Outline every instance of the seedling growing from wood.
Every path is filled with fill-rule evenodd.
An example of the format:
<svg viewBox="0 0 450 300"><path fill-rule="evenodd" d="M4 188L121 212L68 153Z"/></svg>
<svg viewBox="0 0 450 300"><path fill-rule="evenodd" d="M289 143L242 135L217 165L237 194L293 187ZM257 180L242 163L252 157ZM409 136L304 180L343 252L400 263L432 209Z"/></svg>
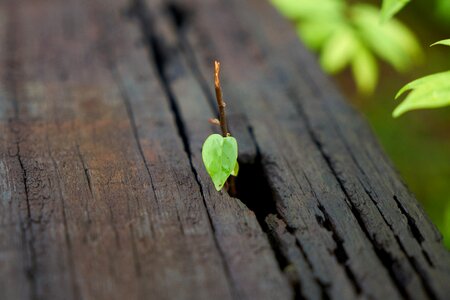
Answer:
<svg viewBox="0 0 450 300"><path fill-rule="evenodd" d="M219 75L220 71L220 63L215 60L215 68L214 77L216 97L219 110L219 119L210 119L210 123L220 125L221 129L222 135L216 134L211 134L204 142L202 150L202 158L206 169L212 180L217 191L219 191L225 186L231 195L235 194L234 178L229 175L237 176L239 170L239 166L237 161L238 153L238 147L236 139L228 132L225 110L226 105L224 101L223 101Z"/></svg>

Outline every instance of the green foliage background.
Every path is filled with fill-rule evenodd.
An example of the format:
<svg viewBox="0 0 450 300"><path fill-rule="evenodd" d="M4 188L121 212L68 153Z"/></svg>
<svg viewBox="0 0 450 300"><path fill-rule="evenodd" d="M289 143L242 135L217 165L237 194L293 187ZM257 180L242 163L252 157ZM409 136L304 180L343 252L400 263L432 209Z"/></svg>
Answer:
<svg viewBox="0 0 450 300"><path fill-rule="evenodd" d="M423 110L410 112L397 119L392 118L392 112L399 102L393 100L399 89L409 82L421 77L435 73L450 70L450 48L442 46L427 47L437 41L450 38L450 0L412 0L394 16L409 28L416 36L423 49L421 63L415 65L411 63L406 72L400 73L390 63L378 58L376 67L379 74L379 80L374 88L373 94L357 92L357 84L353 78L355 72L348 68L334 77L342 90L357 108L364 113L386 151L401 174L406 183L418 198L433 221L438 227L444 236L445 243L450 250L450 106L433 110ZM348 4L371 4L375 7L381 7L381 1L372 1L356 0L348 1L342 0ZM355 57L345 58L351 62ZM366 67L361 72L369 72ZM373 56L378 55L371 49ZM301 35L303 31L296 28Z"/></svg>

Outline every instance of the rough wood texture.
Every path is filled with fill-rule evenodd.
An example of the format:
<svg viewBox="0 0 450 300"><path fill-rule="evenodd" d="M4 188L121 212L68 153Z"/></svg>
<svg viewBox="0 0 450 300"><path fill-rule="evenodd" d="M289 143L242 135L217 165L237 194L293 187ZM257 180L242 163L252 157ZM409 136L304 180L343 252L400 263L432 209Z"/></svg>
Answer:
<svg viewBox="0 0 450 300"><path fill-rule="evenodd" d="M450 293L450 255L442 245L439 233L398 177L364 120L348 106L300 43L291 28L267 2L258 0L193 0L177 1L149 0L29 0L25 1L5 0L0 2L0 251L0 299L346 299L446 299ZM207 122L208 118L217 116L212 72L214 58L222 62L222 80L230 130L239 142L241 172L237 180L237 199L216 191L202 165L200 153L204 138L221 129Z"/></svg>

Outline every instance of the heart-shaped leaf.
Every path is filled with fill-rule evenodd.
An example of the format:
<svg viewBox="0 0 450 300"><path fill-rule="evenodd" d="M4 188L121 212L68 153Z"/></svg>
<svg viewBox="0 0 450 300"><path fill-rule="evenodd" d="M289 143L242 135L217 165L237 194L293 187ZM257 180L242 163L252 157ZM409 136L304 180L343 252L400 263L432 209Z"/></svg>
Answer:
<svg viewBox="0 0 450 300"><path fill-rule="evenodd" d="M230 175L236 176L239 168L237 163L238 147L236 139L230 136L228 137L223 137L218 134L212 134L204 142L202 150L202 158L207 171L211 178L217 191L220 191Z"/></svg>

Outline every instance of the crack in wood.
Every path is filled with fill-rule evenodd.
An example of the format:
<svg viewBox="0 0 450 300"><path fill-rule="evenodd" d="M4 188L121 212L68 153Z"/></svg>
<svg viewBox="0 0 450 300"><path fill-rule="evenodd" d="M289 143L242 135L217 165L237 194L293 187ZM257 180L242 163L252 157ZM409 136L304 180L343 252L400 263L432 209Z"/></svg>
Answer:
<svg viewBox="0 0 450 300"><path fill-rule="evenodd" d="M287 256L283 254L280 243L276 241L276 238L271 234L267 219L273 216L280 217L276 207L276 202L266 173L262 164L261 155L257 145L257 154L252 163L247 163L239 162L240 167L239 174L236 178L236 197L250 209L255 215L262 230L268 235L271 247L273 251L279 267L282 272L290 279L289 282L294 292L294 299L303 299L301 292L301 283L295 269L294 272L286 273L290 266L290 262ZM251 127L247 128L253 137L252 129Z"/></svg>
<svg viewBox="0 0 450 300"><path fill-rule="evenodd" d="M77 143L76 147L76 151L79 159L82 165L82 166L86 180L88 187L90 193L93 198L93 193L92 182L90 173L89 169L81 152L80 149L79 145Z"/></svg>
<svg viewBox="0 0 450 300"><path fill-rule="evenodd" d="M305 251L303 246L298 239L295 238L295 229L291 228L287 225L286 228L287 232L291 234L294 238L295 243L298 249L299 249L307 264L310 269L313 270L313 266ZM329 290L330 287L329 284L324 283L323 281L316 277L315 278L315 282L320 286L321 298L325 300L331 299Z"/></svg>
<svg viewBox="0 0 450 300"><path fill-rule="evenodd" d="M316 219L320 225L331 233L336 246L333 252L333 254L337 259L339 263L344 269L348 277L352 283L354 287L357 294L361 294L361 287L356 279L354 273L348 265L347 261L348 263L349 258L343 246L344 241L342 239L338 234L334 226L330 220L330 217L323 206L319 202L318 207L321 212L323 216L316 215Z"/></svg>
<svg viewBox="0 0 450 300"><path fill-rule="evenodd" d="M409 214L400 202L397 196L395 195L394 194L393 198L402 214L406 217L408 225L412 235L417 241L420 246L424 240L424 238L417 226L415 221L413 217Z"/></svg>
<svg viewBox="0 0 450 300"><path fill-rule="evenodd" d="M32 221L30 205L29 191L27 181L27 173L22 157L20 153L20 146L18 141L17 143L17 158L22 172L23 180L23 184L24 188L27 213L28 222L22 223L22 230L24 237L27 246L25 247L29 252L27 256L27 261L29 264L26 268L25 272L30 284L30 288L31 294L30 296L32 300L38 299L37 290L36 274L37 270L36 254L36 250L34 244L34 236L32 226ZM29 235L28 239L25 237Z"/></svg>
<svg viewBox="0 0 450 300"><path fill-rule="evenodd" d="M276 202L274 199L273 192L268 181L267 175L263 168L261 160L261 155L258 151L253 163L247 163L239 162L239 173L236 179L236 192L237 190L236 198L240 199L249 209L255 213L257 219L260 224L262 229L266 231L265 219L270 214L278 214L276 207Z"/></svg>
<svg viewBox="0 0 450 300"><path fill-rule="evenodd" d="M188 65L191 70L194 77L201 88L212 110L217 116L219 112L215 98L206 79L203 75L193 49L190 43L186 37L185 32L187 25L189 25L189 12L178 2L167 2L166 10L171 18L172 23L179 42L177 46L179 47L182 53L186 59Z"/></svg>
<svg viewBox="0 0 450 300"><path fill-rule="evenodd" d="M323 281L314 274L314 266L306 253L303 246L296 237L295 229L288 226L280 215L271 214L266 217L265 222L268 228L268 236L272 242L279 251L279 254L286 265L284 269L284 272L288 271L291 266L296 271L286 275L295 277L291 279L291 283L295 289L296 293L295 296L299 299L330 299L330 284Z"/></svg>
<svg viewBox="0 0 450 300"><path fill-rule="evenodd" d="M28 183L28 175L24 160L21 153L20 142L21 142L20 129L19 100L18 102L20 75L20 64L17 51L19 42L18 25L16 22L18 15L18 8L14 1L10 1L7 6L9 15L8 21L6 27L6 68L4 80L6 84L6 88L11 99L14 114L9 120L9 128L15 137L15 141L16 151L15 155L19 164L25 197L26 213L27 218L24 220L22 215L19 211L19 216L21 232L21 240L23 245L24 251L25 268L24 272L29 283L30 297L32 300L38 299L36 275L37 270L36 251L34 243L35 239L32 226L33 221L31 216L30 199L30 195Z"/></svg>

